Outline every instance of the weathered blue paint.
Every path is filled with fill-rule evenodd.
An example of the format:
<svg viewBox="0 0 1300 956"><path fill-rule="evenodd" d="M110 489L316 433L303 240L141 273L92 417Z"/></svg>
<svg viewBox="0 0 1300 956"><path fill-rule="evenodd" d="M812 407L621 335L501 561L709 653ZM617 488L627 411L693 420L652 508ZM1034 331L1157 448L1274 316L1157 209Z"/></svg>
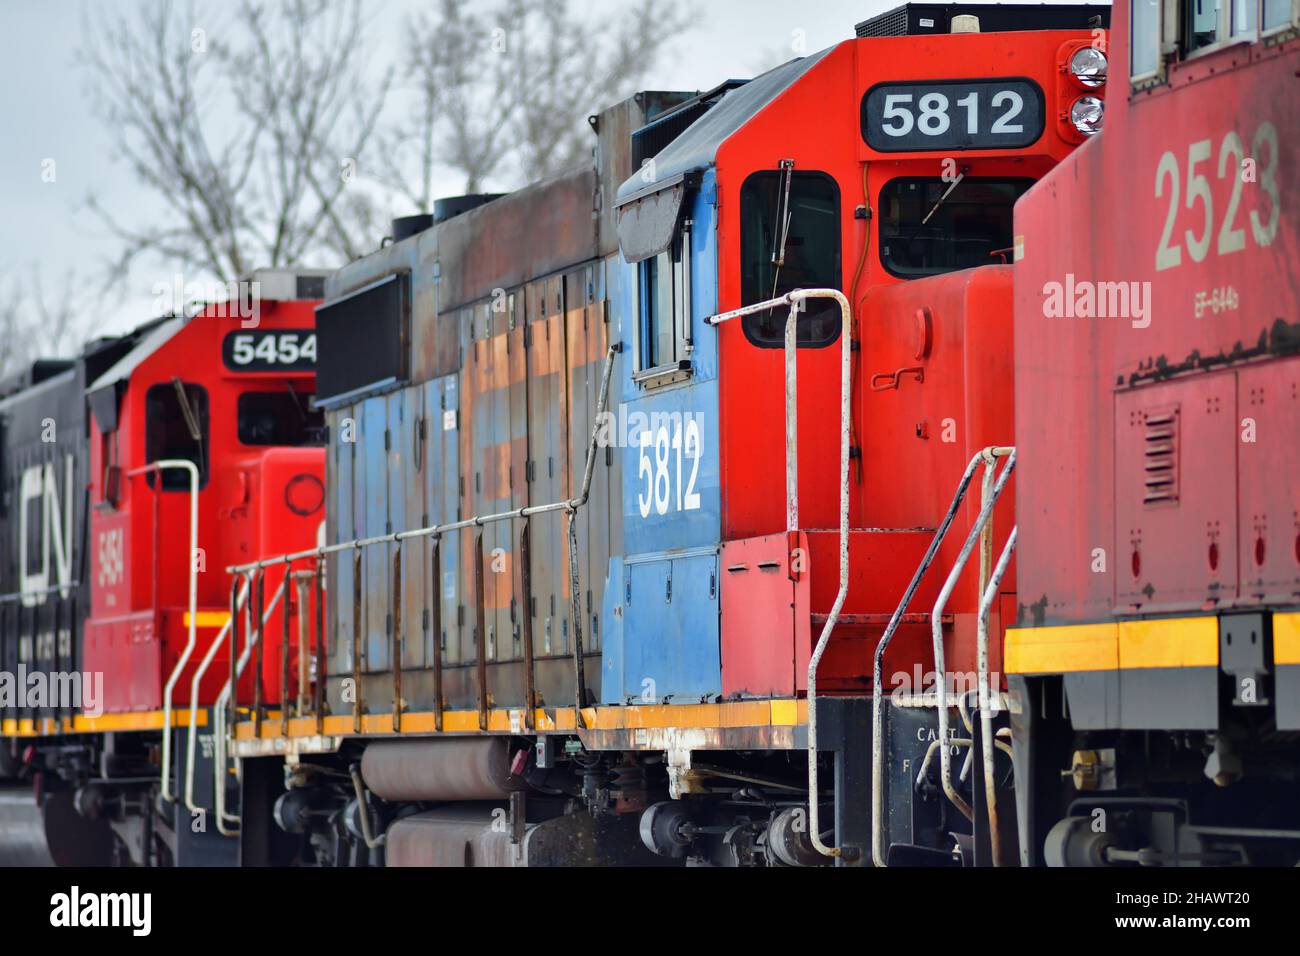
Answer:
<svg viewBox="0 0 1300 956"><path fill-rule="evenodd" d="M716 179L710 170L687 205L691 228L691 376L683 382L649 389L634 380L636 348L629 348L617 380L619 405L611 422L612 437L620 443L623 557L611 559L602 613L604 620L604 661L601 700L620 704L652 694L656 700L703 700L721 695L717 566L721 523L716 334L703 320L717 310ZM643 329L638 297L638 268L621 261L618 300L623 318L621 337L630 346Z"/></svg>
<svg viewBox="0 0 1300 956"><path fill-rule="evenodd" d="M364 470L364 524L359 533L362 537L386 534L391 530L389 515L389 470L385 436L387 428L387 400L383 395L364 400L361 406L361 417L357 448L359 470ZM388 609L391 602L389 555L386 548L370 547L365 550L363 560L363 588L365 633L363 637L363 666L366 671L383 671L389 667L388 642Z"/></svg>
<svg viewBox="0 0 1300 956"><path fill-rule="evenodd" d="M601 695L604 703L681 703L711 700L720 696L720 653L718 623L718 554L712 548L694 551L645 555L618 564L617 572L622 582L621 594L606 592L617 607L611 607L611 629L607 631Z"/></svg>
<svg viewBox="0 0 1300 956"><path fill-rule="evenodd" d="M329 462L328 491L334 497L329 515L333 523L327 527L327 539L332 542L353 539L356 531L356 479L354 474L356 417L354 409L346 407L329 413L331 446ZM330 646L335 652L330 661L330 673L350 673L352 666L352 626L353 560L351 554L332 554L328 559L328 572L331 592L327 607L332 621Z"/></svg>

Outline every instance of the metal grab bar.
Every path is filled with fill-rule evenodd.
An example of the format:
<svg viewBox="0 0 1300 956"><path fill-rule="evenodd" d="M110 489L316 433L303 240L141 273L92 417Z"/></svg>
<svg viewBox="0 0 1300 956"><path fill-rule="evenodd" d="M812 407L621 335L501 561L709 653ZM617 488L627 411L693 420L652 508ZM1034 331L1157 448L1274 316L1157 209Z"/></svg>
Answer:
<svg viewBox="0 0 1300 956"><path fill-rule="evenodd" d="M898 606L889 621L873 655L872 710L872 854L874 866L886 867L885 850L883 722L883 658L921 581L929 569L953 522L977 469L982 462L988 465L990 452L1009 452L1009 448L992 446L975 454L966 467L944 518L937 529Z"/></svg>
<svg viewBox="0 0 1300 956"><path fill-rule="evenodd" d="M607 414L614 357L622 348L621 342L609 344L606 351L595 418L588 444L580 494L576 497L543 505L528 506L508 511L360 539L355 539L260 559L250 563L227 566L227 573L253 575L273 565L291 566L295 561L349 551L359 554L363 548L390 543L401 544L404 540L428 537L435 538L435 556L438 542L445 533L498 522L529 518L534 515L563 512L567 515L573 599L574 629L575 703L577 707L576 721L581 729L584 685L582 646L580 590L576 565L577 532L576 527L577 513L589 500L601 427ZM355 731L360 732L360 688L356 687L357 703L354 711L357 722ZM219 698L217 705L221 714L225 713L223 698ZM239 671L243 669L246 655L241 655ZM236 821L238 817L226 814L225 819ZM271 607L284 589L283 582ZM354 580L359 590L359 573ZM435 703L436 710L441 708L441 700ZM222 813L218 813L218 822L221 826ZM360 610L359 597L355 603ZM220 787L217 798L222 799Z"/></svg>
<svg viewBox="0 0 1300 956"><path fill-rule="evenodd" d="M1016 543L1018 528L1013 527L981 598L978 617L977 665L979 672L978 696L980 713L983 771L992 860L995 866L1000 866L1001 844L998 820L996 783L994 773L994 756L993 709L990 701L996 697L997 689L990 685L988 623L991 610Z"/></svg>
<svg viewBox="0 0 1300 956"><path fill-rule="evenodd" d="M128 471L126 476L131 477L148 472L161 472L168 469L180 469L188 472L190 480L190 546L188 558L188 633L186 645L165 684L163 694L163 729L161 780L162 797L168 801L174 801L170 778L172 726L171 721L171 699L173 690L197 643L197 570L195 560L198 547L198 515L199 471L194 462L183 459L159 459L145 466ZM156 496L162 492L161 486L153 490Z"/></svg>
<svg viewBox="0 0 1300 956"><path fill-rule="evenodd" d="M266 622L274 612L285 592L287 577L281 583L264 608L256 630L251 626L252 620L250 602L244 603L246 639L235 668L234 680L228 679L214 705L214 727L225 727L227 702L233 701L232 706L237 707L237 699L233 690L243 672L254 649L261 639ZM224 827L225 822L241 823L241 816L225 813L225 783L226 763L228 755L226 732L215 732L216 748L214 764L214 795L215 813L218 830L222 835L233 836L240 831Z"/></svg>
<svg viewBox="0 0 1300 956"><path fill-rule="evenodd" d="M1012 449L996 479L989 497L984 502L931 612L931 628L934 659L936 698L940 741L948 741L947 675L943 648L941 615L975 545L979 539L1016 464L1016 452ZM943 746L940 750L940 774L942 787L949 800L969 819L973 819L973 810L955 788L951 780L951 749Z"/></svg>
<svg viewBox="0 0 1300 956"><path fill-rule="evenodd" d="M417 538L439 536L454 531L499 522L526 518L535 515L575 509L587 504L594 467L595 448L598 443L601 421L594 424L589 444L581 495L575 498L480 516L476 516L441 525L434 525L364 538L350 540L270 557L244 564L226 566L227 573L235 574L261 570L273 565L288 564L299 560ZM607 349L600 393L604 399L598 403L597 418L602 418L606 411L614 355L622 350L621 343L613 343Z"/></svg>
<svg viewBox="0 0 1300 956"><path fill-rule="evenodd" d="M842 847L825 845L820 837L817 763L816 672L847 595L849 576L848 556L851 369L853 334L849 302L840 290L821 288L792 291L784 296L709 317L704 321L715 326L725 321L784 305L791 306L785 325L784 346L785 370L785 424L787 533L798 532L797 392L796 385L797 327L796 320L805 299L832 298L840 305L841 318L840 546L839 585L834 602L809 661L807 683L809 807L809 838L818 852L829 857L846 856Z"/></svg>
<svg viewBox="0 0 1300 956"><path fill-rule="evenodd" d="M185 803L190 812L199 812L201 808L195 805L193 796L198 702L198 687L207 670L215 658L217 652L234 624L235 619L232 615L218 632L195 672L191 682L190 703L185 776L186 781L185 794ZM250 592L245 578L244 586L239 592L233 605L233 609L236 614L244 605ZM218 731L214 720L214 736Z"/></svg>

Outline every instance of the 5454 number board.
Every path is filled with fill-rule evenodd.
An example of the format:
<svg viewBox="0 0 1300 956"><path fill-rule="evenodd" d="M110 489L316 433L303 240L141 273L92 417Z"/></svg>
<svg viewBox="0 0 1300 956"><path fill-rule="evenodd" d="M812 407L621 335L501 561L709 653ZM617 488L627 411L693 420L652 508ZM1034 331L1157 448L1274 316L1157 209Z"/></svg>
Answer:
<svg viewBox="0 0 1300 956"><path fill-rule="evenodd" d="M310 330L267 330L254 332L237 332L226 334L222 344L222 360L227 369L242 372L257 371L312 370L316 363L316 333Z"/></svg>
<svg viewBox="0 0 1300 956"><path fill-rule="evenodd" d="M1026 78L1005 78L984 80L899 82L879 83L868 90L861 102L861 126L864 140L872 149L883 152L1023 148L1037 141L1044 131L1045 109L1043 93L1037 84Z"/></svg>

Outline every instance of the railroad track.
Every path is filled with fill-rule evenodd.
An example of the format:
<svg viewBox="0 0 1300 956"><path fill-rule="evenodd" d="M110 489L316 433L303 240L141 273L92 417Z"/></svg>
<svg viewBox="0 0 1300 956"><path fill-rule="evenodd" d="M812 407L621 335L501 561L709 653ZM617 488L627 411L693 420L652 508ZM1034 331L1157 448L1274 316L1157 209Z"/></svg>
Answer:
<svg viewBox="0 0 1300 956"><path fill-rule="evenodd" d="M33 800L30 784L0 784L0 866L15 867L52 866L52 861L46 844L40 812Z"/></svg>

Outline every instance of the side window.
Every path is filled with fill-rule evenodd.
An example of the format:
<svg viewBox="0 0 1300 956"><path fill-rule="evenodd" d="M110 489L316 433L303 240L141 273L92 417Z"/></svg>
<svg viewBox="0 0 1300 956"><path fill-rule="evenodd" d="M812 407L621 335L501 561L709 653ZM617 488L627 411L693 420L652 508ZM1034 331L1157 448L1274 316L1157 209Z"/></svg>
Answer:
<svg viewBox="0 0 1300 956"><path fill-rule="evenodd" d="M1154 76L1158 72L1160 39L1159 32L1159 5L1163 0L1131 0L1130 13L1130 77L1135 79Z"/></svg>
<svg viewBox="0 0 1300 956"><path fill-rule="evenodd" d="M1262 18L1261 29L1266 31L1280 28L1289 25L1292 21L1292 5L1290 0L1262 0Z"/></svg>
<svg viewBox="0 0 1300 956"><path fill-rule="evenodd" d="M324 425L324 413L311 407L313 395L309 393L303 394L287 388L276 392L247 392L240 395L237 402L237 433L240 444L255 446L300 446L321 443Z"/></svg>
<svg viewBox="0 0 1300 956"><path fill-rule="evenodd" d="M1017 199L1034 183L1028 178L1001 179L982 177L965 177L950 183L939 177L900 177L886 182L879 193L879 257L887 272L899 278L912 279L1002 262L1013 246L1013 207Z"/></svg>
<svg viewBox="0 0 1300 956"><path fill-rule="evenodd" d="M145 450L147 463L165 459L183 459L198 465L200 487L205 486L208 478L209 406L207 391L199 385L183 383L178 379L171 382L150 387L145 399L146 433ZM189 474L180 469L168 469L161 472L162 489L166 491L189 491ZM149 472L146 477L150 487L154 487L158 473Z"/></svg>
<svg viewBox="0 0 1300 956"><path fill-rule="evenodd" d="M1182 0L1182 46L1185 57L1236 39L1254 41L1262 34L1291 25L1293 10L1290 0Z"/></svg>
<svg viewBox="0 0 1300 956"><path fill-rule="evenodd" d="M1191 55L1202 49L1215 45L1225 39L1223 25L1222 5L1226 0L1188 0L1184 16L1183 48L1186 55Z"/></svg>
<svg viewBox="0 0 1300 956"><path fill-rule="evenodd" d="M804 288L841 288L840 193L835 179L821 172L771 170L752 173L742 185L740 202L742 305L749 305ZM797 322L796 340L802 347L824 347L836 341L840 330L840 309L834 300L808 300ZM744 317L741 321L748 340L758 347L783 348L788 309L779 308ZM779 221L783 209L785 223Z"/></svg>
<svg viewBox="0 0 1300 956"><path fill-rule="evenodd" d="M639 263L640 313L640 372L657 373L687 370L691 343L691 293L690 248L691 220L684 220L677 228L667 249Z"/></svg>

